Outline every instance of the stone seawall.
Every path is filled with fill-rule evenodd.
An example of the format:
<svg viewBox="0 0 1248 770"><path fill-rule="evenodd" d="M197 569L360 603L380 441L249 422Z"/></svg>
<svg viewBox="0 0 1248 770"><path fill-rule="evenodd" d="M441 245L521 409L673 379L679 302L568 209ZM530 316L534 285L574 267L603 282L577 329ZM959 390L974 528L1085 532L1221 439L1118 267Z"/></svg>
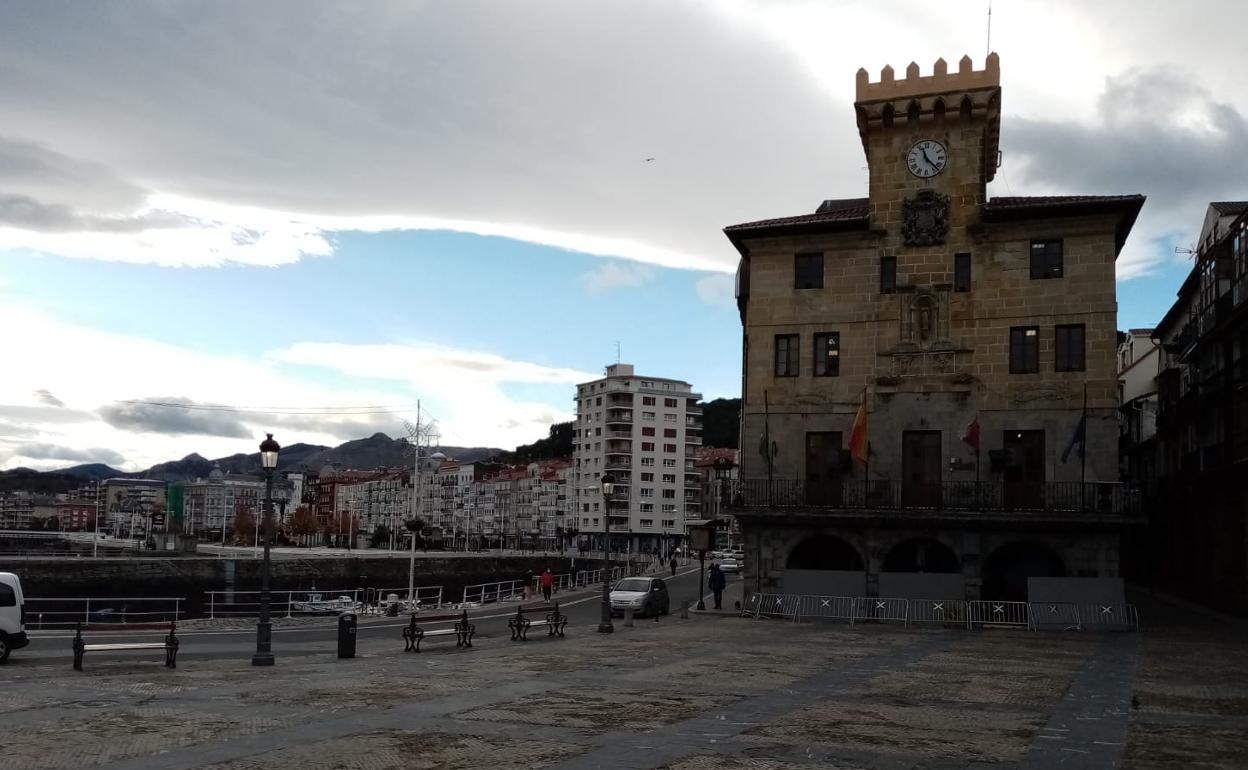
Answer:
<svg viewBox="0 0 1248 770"><path fill-rule="evenodd" d="M252 591L260 589L262 561L254 558L132 558L61 558L0 560L0 570L17 573L28 597L181 597L187 599L190 612L197 615L203 604L204 591ZM317 589L334 590L361 588L391 589L408 585L408 558L317 557L304 559L286 558L271 561L271 588L276 591ZM465 585L524 578L548 568L558 574L573 571L573 558L566 556L419 556L416 560L416 586L441 585L447 601L459 601ZM596 569L598 562L577 557L575 569Z"/></svg>

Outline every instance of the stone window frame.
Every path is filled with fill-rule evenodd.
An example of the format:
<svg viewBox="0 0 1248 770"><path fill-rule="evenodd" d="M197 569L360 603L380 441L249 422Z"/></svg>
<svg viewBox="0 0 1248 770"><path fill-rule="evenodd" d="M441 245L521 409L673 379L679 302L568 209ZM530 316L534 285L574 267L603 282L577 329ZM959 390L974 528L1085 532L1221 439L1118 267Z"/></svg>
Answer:
<svg viewBox="0 0 1248 770"><path fill-rule="evenodd" d="M798 377L800 370L800 334L778 334L774 336L773 373L775 377Z"/></svg>
<svg viewBox="0 0 1248 770"><path fill-rule="evenodd" d="M801 290L822 289L824 285L824 252L799 252L794 255L794 290Z"/></svg>
<svg viewBox="0 0 1248 770"><path fill-rule="evenodd" d="M879 292L882 294L892 294L897 292L897 256L881 256L879 264L879 271L880 285Z"/></svg>
<svg viewBox="0 0 1248 770"><path fill-rule="evenodd" d="M971 291L973 276L972 258L970 252L960 252L954 254L954 271L953 290L958 293Z"/></svg>
<svg viewBox="0 0 1248 770"><path fill-rule="evenodd" d="M1009 354L1009 373L1014 374L1030 374L1039 372L1039 326L1012 326L1010 330L1008 350ZM1029 337L1033 342L1027 343Z"/></svg>
<svg viewBox="0 0 1248 770"><path fill-rule="evenodd" d="M1032 280L1038 280L1060 278L1064 277L1064 247L1063 240L1059 238L1031 240L1029 254L1029 275Z"/></svg>
<svg viewBox="0 0 1248 770"><path fill-rule="evenodd" d="M820 377L839 377L840 347L839 332L817 332L813 336L814 345L813 350L813 376ZM830 347L826 345L829 340L833 343Z"/></svg>
<svg viewBox="0 0 1248 770"><path fill-rule="evenodd" d="M1079 372L1086 371L1086 324L1059 324L1054 327L1055 372ZM1077 349L1073 347L1077 331Z"/></svg>

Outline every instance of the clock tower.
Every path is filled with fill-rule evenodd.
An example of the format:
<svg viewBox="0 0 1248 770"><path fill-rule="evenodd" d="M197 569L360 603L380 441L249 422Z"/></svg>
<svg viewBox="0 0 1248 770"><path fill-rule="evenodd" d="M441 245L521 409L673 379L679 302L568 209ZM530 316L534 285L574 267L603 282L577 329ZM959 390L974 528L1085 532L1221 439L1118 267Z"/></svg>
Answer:
<svg viewBox="0 0 1248 770"><path fill-rule="evenodd" d="M936 60L932 75L921 76L917 63L909 64L904 81L895 79L892 67L884 66L879 82L871 83L866 69L857 71L855 107L859 131L869 166L869 227L885 236L881 246L889 255L910 247L941 247L941 251L959 251L966 240L966 230L979 222L988 184L997 169L1001 94L999 59L994 52L987 57L983 70L973 70L970 57L961 58L957 72L949 73L944 59Z"/></svg>

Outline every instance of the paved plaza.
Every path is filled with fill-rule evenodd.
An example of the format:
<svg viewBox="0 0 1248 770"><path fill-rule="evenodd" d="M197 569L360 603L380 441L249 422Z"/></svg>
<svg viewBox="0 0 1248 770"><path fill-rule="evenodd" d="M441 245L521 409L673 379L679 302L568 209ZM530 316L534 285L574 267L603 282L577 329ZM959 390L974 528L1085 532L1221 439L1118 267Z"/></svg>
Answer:
<svg viewBox="0 0 1248 770"><path fill-rule="evenodd" d="M529 643L512 643L496 631L480 637L471 651L433 643L425 653L404 655L399 638L362 638L359 657L339 662L330 653L282 659L275 669L253 669L247 659L185 660L176 671L162 668L157 654L88 658L85 674L72 671L68 660L14 658L0 672L0 721L5 727L0 770L53 770L99 766L117 770L206 768L214 770L448 768L488 770L495 767L728 769L863 768L1248 768L1248 658L1242 629L1182 615L1142 634L1031 633L1015 630L913 630L881 626L810 625L709 613L647 621L602 637L582 620L560 641L536 633Z"/></svg>

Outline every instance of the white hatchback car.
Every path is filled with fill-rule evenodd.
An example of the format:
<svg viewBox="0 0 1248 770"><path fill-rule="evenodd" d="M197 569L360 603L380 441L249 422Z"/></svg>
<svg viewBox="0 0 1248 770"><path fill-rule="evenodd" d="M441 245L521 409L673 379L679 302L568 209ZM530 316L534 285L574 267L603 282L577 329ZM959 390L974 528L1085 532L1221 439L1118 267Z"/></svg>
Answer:
<svg viewBox="0 0 1248 770"><path fill-rule="evenodd" d="M632 610L635 616L668 614L670 610L670 599L665 582L661 578L645 577L626 577L617 582L609 596L612 615L623 614L626 609Z"/></svg>
<svg viewBox="0 0 1248 770"><path fill-rule="evenodd" d="M25 616L24 597L20 581L14 573L0 572L0 664L5 661L12 650L27 646L29 642L24 626Z"/></svg>

